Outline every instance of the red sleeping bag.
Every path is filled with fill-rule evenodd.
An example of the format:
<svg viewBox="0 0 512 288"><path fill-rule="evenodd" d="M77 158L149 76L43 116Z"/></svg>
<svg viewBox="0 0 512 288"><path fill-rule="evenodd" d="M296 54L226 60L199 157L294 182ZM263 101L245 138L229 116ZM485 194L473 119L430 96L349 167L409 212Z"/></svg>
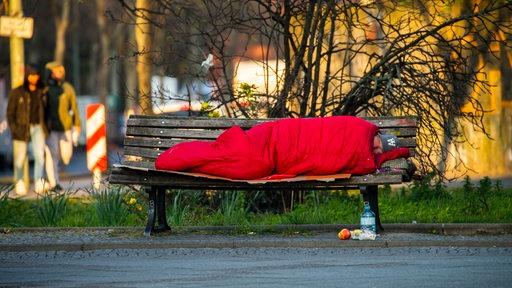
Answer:
<svg viewBox="0 0 512 288"><path fill-rule="evenodd" d="M155 164L156 169L162 170L196 172L234 179L275 179L293 177L297 175L323 175L339 173L360 174L373 173L386 160L409 156L409 150L405 148L395 149L375 157L373 150L373 136L380 131L377 126L360 118L349 116L335 116L323 118L297 118L283 119L258 125L246 131L237 126L227 129L213 142L196 141L180 143L170 148L160 155Z"/></svg>

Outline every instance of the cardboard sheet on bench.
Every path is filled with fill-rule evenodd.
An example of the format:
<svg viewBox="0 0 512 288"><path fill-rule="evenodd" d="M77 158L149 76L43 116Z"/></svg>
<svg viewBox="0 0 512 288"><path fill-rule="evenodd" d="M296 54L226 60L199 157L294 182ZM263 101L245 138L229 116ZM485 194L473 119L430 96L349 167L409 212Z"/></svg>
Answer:
<svg viewBox="0 0 512 288"><path fill-rule="evenodd" d="M288 182L311 181L316 181L329 182L334 181L337 179L346 179L350 178L351 174L339 173L340 174L318 175L302 175L290 178L276 179L264 179L244 180L234 179L216 176L200 173L196 173L177 171L172 171L152 169L144 167L130 166L131 165L114 164L114 167L118 167L149 172L149 171L153 171L161 173L177 174L182 175L194 177L223 180L234 182L244 182L250 184L260 184L271 183Z"/></svg>

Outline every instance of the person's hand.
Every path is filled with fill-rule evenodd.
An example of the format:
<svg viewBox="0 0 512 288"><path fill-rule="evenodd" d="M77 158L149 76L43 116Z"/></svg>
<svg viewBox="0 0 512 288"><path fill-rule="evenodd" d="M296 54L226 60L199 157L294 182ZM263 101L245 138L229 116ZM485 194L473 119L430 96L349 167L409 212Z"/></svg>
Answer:
<svg viewBox="0 0 512 288"><path fill-rule="evenodd" d="M382 140L379 134L377 134L374 136L373 145L373 150L374 154L382 154L383 152L383 145Z"/></svg>
<svg viewBox="0 0 512 288"><path fill-rule="evenodd" d="M72 136L73 145L76 147L78 146L78 142L80 135L81 130L79 126L75 126L73 129Z"/></svg>

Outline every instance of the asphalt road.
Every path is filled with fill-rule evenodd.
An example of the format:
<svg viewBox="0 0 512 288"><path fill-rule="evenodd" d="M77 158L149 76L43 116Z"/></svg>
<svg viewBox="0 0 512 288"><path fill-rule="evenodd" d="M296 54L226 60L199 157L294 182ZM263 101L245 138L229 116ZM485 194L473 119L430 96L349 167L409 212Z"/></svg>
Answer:
<svg viewBox="0 0 512 288"><path fill-rule="evenodd" d="M7 287L509 287L512 280L512 234L488 235L438 235L418 233L388 233L381 235L374 241L337 240L335 231L328 232L282 233L232 235L202 231L196 232L180 232L152 237L141 237L138 228L136 233L112 230L94 230L86 229L69 231L53 230L38 230L26 232L5 232L0 235L0 287Z"/></svg>
<svg viewBox="0 0 512 288"><path fill-rule="evenodd" d="M61 252L18 252L8 260L2 259L0 266L0 284L4 287L396 287L509 287L512 280L512 253L510 248L484 247L395 247L391 248L248 248L226 249L209 248L199 249L159 249L129 250L125 249Z"/></svg>

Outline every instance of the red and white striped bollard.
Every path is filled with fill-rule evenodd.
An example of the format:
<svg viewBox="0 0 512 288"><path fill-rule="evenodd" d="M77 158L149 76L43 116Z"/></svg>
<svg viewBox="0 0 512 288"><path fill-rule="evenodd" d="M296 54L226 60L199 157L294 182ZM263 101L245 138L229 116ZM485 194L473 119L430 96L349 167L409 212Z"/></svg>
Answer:
<svg viewBox="0 0 512 288"><path fill-rule="evenodd" d="M93 172L93 185L95 189L99 189L101 182L101 172L106 170L107 166L106 132L105 115L105 109L103 104L91 104L86 106L86 139L87 165L88 169Z"/></svg>

